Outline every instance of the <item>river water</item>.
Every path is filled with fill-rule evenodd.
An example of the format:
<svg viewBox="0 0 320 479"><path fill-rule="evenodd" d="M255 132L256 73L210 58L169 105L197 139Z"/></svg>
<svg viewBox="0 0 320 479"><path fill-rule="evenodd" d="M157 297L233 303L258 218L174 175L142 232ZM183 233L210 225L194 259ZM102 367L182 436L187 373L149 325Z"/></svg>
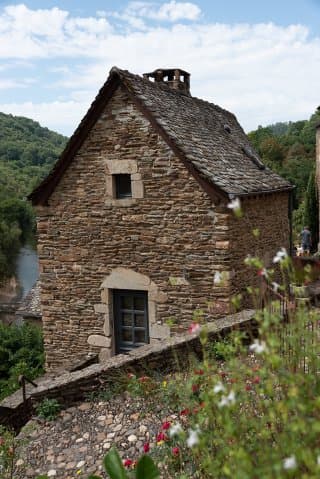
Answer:
<svg viewBox="0 0 320 479"><path fill-rule="evenodd" d="M37 253L33 248L28 245L21 248L19 254L17 258L16 269L16 275L17 279L20 289L21 298L24 298L31 289L34 284L37 280L39 275L38 261L38 257Z"/></svg>

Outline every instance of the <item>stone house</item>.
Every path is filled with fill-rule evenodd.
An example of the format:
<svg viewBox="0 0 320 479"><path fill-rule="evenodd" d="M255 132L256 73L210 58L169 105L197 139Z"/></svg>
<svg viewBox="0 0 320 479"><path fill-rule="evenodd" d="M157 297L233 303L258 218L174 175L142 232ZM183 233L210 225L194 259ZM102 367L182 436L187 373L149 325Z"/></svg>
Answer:
<svg viewBox="0 0 320 479"><path fill-rule="evenodd" d="M179 69L157 70L142 77L113 67L108 78L49 175L30 195L38 216L38 250L40 261L41 301L47 369L55 369L84 358L89 352L99 352L102 361L115 354L125 353L146 343L153 344L189 326L195 310L201 309L207 322L230 312L230 296L243 291L252 278L243 261L247 254L259 254L268 264L279 247L289 248L290 228L290 184L262 164L233 114L215 105L191 96L188 73ZM244 213L243 218L236 218L227 206L232 198L240 198ZM223 284L214 280L217 272L225 272ZM252 228L259 228L261 234L255 239Z"/></svg>

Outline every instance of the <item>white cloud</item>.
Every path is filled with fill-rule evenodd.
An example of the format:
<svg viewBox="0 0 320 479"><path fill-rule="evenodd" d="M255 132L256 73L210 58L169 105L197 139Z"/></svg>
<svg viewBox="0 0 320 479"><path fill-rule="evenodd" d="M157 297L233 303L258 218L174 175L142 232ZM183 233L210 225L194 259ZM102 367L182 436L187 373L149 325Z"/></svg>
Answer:
<svg viewBox="0 0 320 479"><path fill-rule="evenodd" d="M0 111L9 114L28 117L37 121L42 125L59 132L71 134L70 125L71 125L75 128L80 119L86 112L87 104L72 100L63 102L61 101L34 103L32 102L0 104Z"/></svg>
<svg viewBox="0 0 320 479"><path fill-rule="evenodd" d="M219 24L201 23L178 23L183 19L196 20L200 14L200 10L195 3L169 1L163 4L148 2L131 2L126 9L117 15L123 20L127 14L128 28L119 30L116 26L118 19L106 12L99 12L97 17L73 17L66 11L55 8L44 10L32 10L23 5L5 7L0 14L0 57L19 61L43 59L52 62L51 71L55 73L52 81L46 81L44 88L59 88L58 102L37 104L34 97L31 102L10 105L3 101L0 110L30 116L53 128L70 132L75 128L107 76L110 68L115 65L136 73L141 73L160 67L180 67L192 73L191 82L192 94L218 104L234 112L246 130L256 128L258 124L265 124L282 120L294 120L306 118L313 112L319 102L318 81L320 74L320 37L310 37L308 29L301 25L279 26L272 24ZM148 19L173 22L171 24L151 25Z"/></svg>
<svg viewBox="0 0 320 479"><path fill-rule="evenodd" d="M126 14L132 16L136 16L154 20L163 21L175 22L179 20L188 20L193 21L198 19L201 13L201 9L196 4L188 2L177 2L174 0L160 5L159 4L137 1L130 2L128 6L125 10Z"/></svg>

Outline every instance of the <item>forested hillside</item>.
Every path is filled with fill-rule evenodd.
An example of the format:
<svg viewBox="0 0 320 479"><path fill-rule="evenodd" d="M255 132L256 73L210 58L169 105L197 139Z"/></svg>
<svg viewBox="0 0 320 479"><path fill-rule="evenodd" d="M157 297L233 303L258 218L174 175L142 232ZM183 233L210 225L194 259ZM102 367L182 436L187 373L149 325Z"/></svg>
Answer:
<svg viewBox="0 0 320 479"><path fill-rule="evenodd" d="M42 127L36 122L30 119L22 117L17 117L0 113L0 281L12 274L14 265L14 258L22 242L32 235L34 228L34 215L32 209L25 199L27 195L33 188L48 172L58 157L66 142L66 137Z"/></svg>
<svg viewBox="0 0 320 479"><path fill-rule="evenodd" d="M310 226L312 231L314 245L316 245L318 236L318 217L315 184L315 130L316 124L320 122L320 113L318 109L310 119L296 122L278 123L265 127L258 126L258 129L253 131L248 134L252 144L259 153L264 163L287 179L296 186L294 193L294 206L295 210L293 216L295 233L297 237L304 223Z"/></svg>

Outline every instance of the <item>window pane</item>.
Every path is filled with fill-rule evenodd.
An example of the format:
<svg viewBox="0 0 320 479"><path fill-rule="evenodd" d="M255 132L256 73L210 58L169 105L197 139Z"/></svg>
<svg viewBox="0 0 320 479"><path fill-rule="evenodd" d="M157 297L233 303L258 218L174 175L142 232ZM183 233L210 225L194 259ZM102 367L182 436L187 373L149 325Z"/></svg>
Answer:
<svg viewBox="0 0 320 479"><path fill-rule="evenodd" d="M135 327L145 327L145 316L142 314L135 314Z"/></svg>
<svg viewBox="0 0 320 479"><path fill-rule="evenodd" d="M145 330L135 330L135 343L144 343L146 341L145 334Z"/></svg>
<svg viewBox="0 0 320 479"><path fill-rule="evenodd" d="M142 297L135 297L134 300L134 308L135 310L144 311L145 303L145 299Z"/></svg>
<svg viewBox="0 0 320 479"><path fill-rule="evenodd" d="M131 184L131 175L129 174L117 174L116 176L115 174L116 188L116 198L128 198L132 197Z"/></svg>
<svg viewBox="0 0 320 479"><path fill-rule="evenodd" d="M131 326L132 324L132 317L131 313L122 313L122 325L125 326Z"/></svg>
<svg viewBox="0 0 320 479"><path fill-rule="evenodd" d="M125 330L127 329L123 329L121 332L121 341L124 342L131 342L133 341L132 336L132 331L131 329Z"/></svg>
<svg viewBox="0 0 320 479"><path fill-rule="evenodd" d="M133 301L132 300L132 296L121 296L121 309L127 309L132 310L132 305Z"/></svg>

